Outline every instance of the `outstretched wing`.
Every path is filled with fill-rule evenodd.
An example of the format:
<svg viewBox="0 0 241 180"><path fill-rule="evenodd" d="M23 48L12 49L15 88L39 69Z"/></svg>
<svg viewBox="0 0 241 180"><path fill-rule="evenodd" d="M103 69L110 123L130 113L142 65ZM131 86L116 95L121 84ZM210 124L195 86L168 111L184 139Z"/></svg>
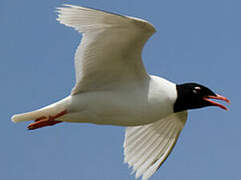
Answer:
<svg viewBox="0 0 241 180"><path fill-rule="evenodd" d="M128 127L126 130L124 145L124 161L129 164L129 166L133 167L133 173L136 172L136 179L143 175L142 179L145 180L152 176L166 159L172 150L175 145L181 131L185 124L187 117L187 112L185 111L183 112L175 113L165 118L151 124L146 125L142 126L132 127Z"/></svg>
<svg viewBox="0 0 241 180"><path fill-rule="evenodd" d="M76 52L75 57L76 85L72 91L72 95L83 91L100 90L120 86L131 81L135 81L142 80L147 77L147 75L142 61L141 54L145 43L155 31L154 27L146 21L136 18L124 16L78 6L66 5L64 7L58 8L58 21L61 23L74 28L83 34L82 40Z"/></svg>

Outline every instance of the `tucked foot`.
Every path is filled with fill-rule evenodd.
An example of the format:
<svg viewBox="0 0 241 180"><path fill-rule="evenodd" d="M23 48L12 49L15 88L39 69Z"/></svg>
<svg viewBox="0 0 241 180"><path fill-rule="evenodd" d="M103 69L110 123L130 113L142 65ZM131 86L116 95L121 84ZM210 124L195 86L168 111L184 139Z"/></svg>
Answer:
<svg viewBox="0 0 241 180"><path fill-rule="evenodd" d="M57 123L61 123L63 121L60 121L52 120L48 118L45 119L36 121L36 122L29 124L28 129L28 130L32 130L40 128L47 126L51 126L57 124Z"/></svg>
<svg viewBox="0 0 241 180"><path fill-rule="evenodd" d="M63 121L54 120L57 118L66 114L67 113L66 109L65 111L63 111L59 113L54 116L45 117L41 117L37 119L36 119L34 123L29 124L28 129L31 130L37 129L40 128L47 126L52 126L58 123L60 123Z"/></svg>

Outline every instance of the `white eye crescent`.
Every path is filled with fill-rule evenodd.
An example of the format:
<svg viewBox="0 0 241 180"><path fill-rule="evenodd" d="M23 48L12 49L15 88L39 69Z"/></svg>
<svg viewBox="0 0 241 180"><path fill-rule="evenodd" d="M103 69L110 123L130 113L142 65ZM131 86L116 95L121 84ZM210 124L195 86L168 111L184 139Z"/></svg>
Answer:
<svg viewBox="0 0 241 180"><path fill-rule="evenodd" d="M193 93L197 94L198 93L197 90L196 91L194 88Z"/></svg>

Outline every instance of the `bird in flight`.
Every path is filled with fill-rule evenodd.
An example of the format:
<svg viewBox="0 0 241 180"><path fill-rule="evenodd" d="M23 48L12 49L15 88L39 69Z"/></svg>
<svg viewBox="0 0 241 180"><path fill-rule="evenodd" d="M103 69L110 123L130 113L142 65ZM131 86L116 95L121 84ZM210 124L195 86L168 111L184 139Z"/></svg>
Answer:
<svg viewBox="0 0 241 180"><path fill-rule="evenodd" d="M32 130L47 126L51 126L63 122L69 122L92 123L102 125L107 125L126 126L124 145L124 161L130 165L136 174L136 178L142 176L142 180L146 180L154 174L171 152L187 119L187 110L211 106L216 106L221 108L227 110L225 106L210 99L222 100L229 103L228 99L215 93L205 86L195 83L176 84L160 77L148 74L144 67L141 54L145 43L156 30L153 25L146 21L141 19L78 6L68 5L57 8L58 16L57 20L62 24L72 27L82 34L82 39L75 55L75 61L76 83L69 96L57 102L37 110L12 116L12 122L18 122L34 120L34 123L29 124L28 129Z"/></svg>

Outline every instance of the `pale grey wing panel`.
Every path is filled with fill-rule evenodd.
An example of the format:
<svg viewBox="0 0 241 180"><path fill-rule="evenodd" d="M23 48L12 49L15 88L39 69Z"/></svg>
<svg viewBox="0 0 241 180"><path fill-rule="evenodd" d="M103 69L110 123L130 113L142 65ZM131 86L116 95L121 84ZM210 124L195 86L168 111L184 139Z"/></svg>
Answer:
<svg viewBox="0 0 241 180"><path fill-rule="evenodd" d="M125 158L124 161L129 164L129 166L133 167L133 173L136 172L136 178L143 176L142 180L146 180L153 175L156 171L166 159L172 150L175 145L181 131L185 124L187 117L187 112L175 113L172 115L151 124L146 125L142 126L132 127L128 127L126 130L124 145L124 154Z"/></svg>
<svg viewBox="0 0 241 180"><path fill-rule="evenodd" d="M73 27L84 34L82 40L76 52L75 58L76 80L76 84L71 94L77 94L78 92L104 89L120 86L127 81L134 81L145 78L147 75L141 59L141 54L145 43L155 31L154 27L146 21L135 18L117 15L101 11L75 6L71 6L67 7L59 8L59 15L58 20L65 25Z"/></svg>
<svg viewBox="0 0 241 180"><path fill-rule="evenodd" d="M127 81L135 81L140 79L144 79L146 75L145 69L141 59L141 51L144 45L143 39L138 39L139 36L136 37L136 31L132 32L127 29L118 29L114 30L107 30L100 32L91 32L83 35L82 41L76 52L75 61L77 83L73 90L74 95L80 91L102 90L120 86ZM125 38L128 36L130 38Z"/></svg>

